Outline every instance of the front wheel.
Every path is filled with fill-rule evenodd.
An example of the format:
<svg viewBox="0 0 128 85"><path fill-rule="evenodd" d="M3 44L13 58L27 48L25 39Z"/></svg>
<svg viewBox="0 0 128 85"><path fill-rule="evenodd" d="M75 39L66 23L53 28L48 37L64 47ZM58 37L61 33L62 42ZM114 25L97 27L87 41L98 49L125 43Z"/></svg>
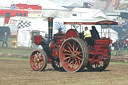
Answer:
<svg viewBox="0 0 128 85"><path fill-rule="evenodd" d="M43 51L45 50L39 51L40 50L37 50L33 51L30 57L30 64L31 68L35 71L43 71L46 67L47 65L47 60L48 62L47 57L47 56L45 52Z"/></svg>

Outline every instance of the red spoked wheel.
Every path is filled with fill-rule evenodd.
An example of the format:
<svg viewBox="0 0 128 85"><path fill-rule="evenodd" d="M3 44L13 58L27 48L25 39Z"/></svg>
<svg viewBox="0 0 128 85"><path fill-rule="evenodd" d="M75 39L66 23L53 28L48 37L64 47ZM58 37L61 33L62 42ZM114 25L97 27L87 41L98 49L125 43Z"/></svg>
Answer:
<svg viewBox="0 0 128 85"><path fill-rule="evenodd" d="M93 71L102 71L106 69L110 62L111 54L109 47L107 50L107 56L101 56L100 59L99 63L90 64L88 61L87 68L88 70Z"/></svg>
<svg viewBox="0 0 128 85"><path fill-rule="evenodd" d="M34 51L33 51L30 57L30 64L31 68L35 71L42 71L46 68L47 64L47 57L46 53L42 50L43 51L36 50Z"/></svg>
<svg viewBox="0 0 128 85"><path fill-rule="evenodd" d="M60 71L64 70L60 62L59 58L57 58L57 59L52 61L52 66L55 70Z"/></svg>
<svg viewBox="0 0 128 85"><path fill-rule="evenodd" d="M82 39L78 38L70 38L66 40L62 43L60 50L60 57L59 55L61 63L64 69L69 72L75 72L83 70L86 66L88 61L88 51L87 46L83 41Z"/></svg>

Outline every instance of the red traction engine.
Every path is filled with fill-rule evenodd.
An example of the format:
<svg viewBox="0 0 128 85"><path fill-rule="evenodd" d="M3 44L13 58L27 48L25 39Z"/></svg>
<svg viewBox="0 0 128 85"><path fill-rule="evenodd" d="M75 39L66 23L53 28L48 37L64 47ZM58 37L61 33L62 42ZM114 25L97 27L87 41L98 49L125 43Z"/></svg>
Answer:
<svg viewBox="0 0 128 85"><path fill-rule="evenodd" d="M40 45L44 48L41 50L37 50L33 51L30 57L30 65L33 70L37 71L41 71L45 69L47 65L47 63L51 63L52 67L56 70L62 70L62 69L69 72L75 72L83 70L85 67L90 71L102 71L109 65L111 54L109 45L113 42L109 39L111 38L102 38L95 40L94 50L90 50L90 46L87 43L81 36L82 33L77 33L79 32L75 29L70 29L65 33L67 34L52 36L53 26L53 19L54 18L50 17L48 19L48 41L47 41L40 36L34 36L34 41L36 45ZM65 26L66 24L71 25L117 25L117 22L112 21L108 20L104 20L106 21L87 22L64 22Z"/></svg>

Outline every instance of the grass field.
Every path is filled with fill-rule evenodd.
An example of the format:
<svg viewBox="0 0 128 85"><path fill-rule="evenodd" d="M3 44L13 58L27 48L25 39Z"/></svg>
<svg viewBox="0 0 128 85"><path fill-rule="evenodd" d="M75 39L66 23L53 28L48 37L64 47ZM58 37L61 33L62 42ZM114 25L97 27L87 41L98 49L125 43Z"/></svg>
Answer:
<svg viewBox="0 0 128 85"><path fill-rule="evenodd" d="M20 47L16 48L0 48L0 53L9 54L20 54L18 55L23 54L21 55L26 54L31 54L31 52L35 49L30 48Z"/></svg>
<svg viewBox="0 0 128 85"><path fill-rule="evenodd" d="M26 54L31 54L31 53L34 49L35 48L25 47L21 46L16 48L12 48L13 43L12 42L12 41L17 39L14 38L9 38L8 41L8 48L4 47L3 49L1 45L2 43L2 42L1 40L0 47L0 53L9 54L20 54L18 55L23 54L21 55Z"/></svg>
<svg viewBox="0 0 128 85"><path fill-rule="evenodd" d="M0 57L0 59L9 60L18 60L29 61L29 57L24 58L23 56L23 58L11 57ZM128 64L128 62L110 62L110 64Z"/></svg>
<svg viewBox="0 0 128 85"><path fill-rule="evenodd" d="M0 57L0 59L9 60L20 60L29 61L29 58L23 58L11 57Z"/></svg>

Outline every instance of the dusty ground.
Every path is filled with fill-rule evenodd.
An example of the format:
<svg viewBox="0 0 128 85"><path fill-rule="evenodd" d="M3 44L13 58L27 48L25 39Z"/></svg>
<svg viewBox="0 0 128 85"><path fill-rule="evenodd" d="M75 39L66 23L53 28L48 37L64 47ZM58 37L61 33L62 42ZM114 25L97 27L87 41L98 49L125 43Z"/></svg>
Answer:
<svg viewBox="0 0 128 85"><path fill-rule="evenodd" d="M0 85L128 85L128 64L110 64L106 70L102 72L90 72L85 69L83 72L70 73L66 72L62 72L56 71L52 68L50 64L49 63L45 71L40 71L42 72L36 71L32 71L29 65L29 61L7 60L0 60Z"/></svg>

